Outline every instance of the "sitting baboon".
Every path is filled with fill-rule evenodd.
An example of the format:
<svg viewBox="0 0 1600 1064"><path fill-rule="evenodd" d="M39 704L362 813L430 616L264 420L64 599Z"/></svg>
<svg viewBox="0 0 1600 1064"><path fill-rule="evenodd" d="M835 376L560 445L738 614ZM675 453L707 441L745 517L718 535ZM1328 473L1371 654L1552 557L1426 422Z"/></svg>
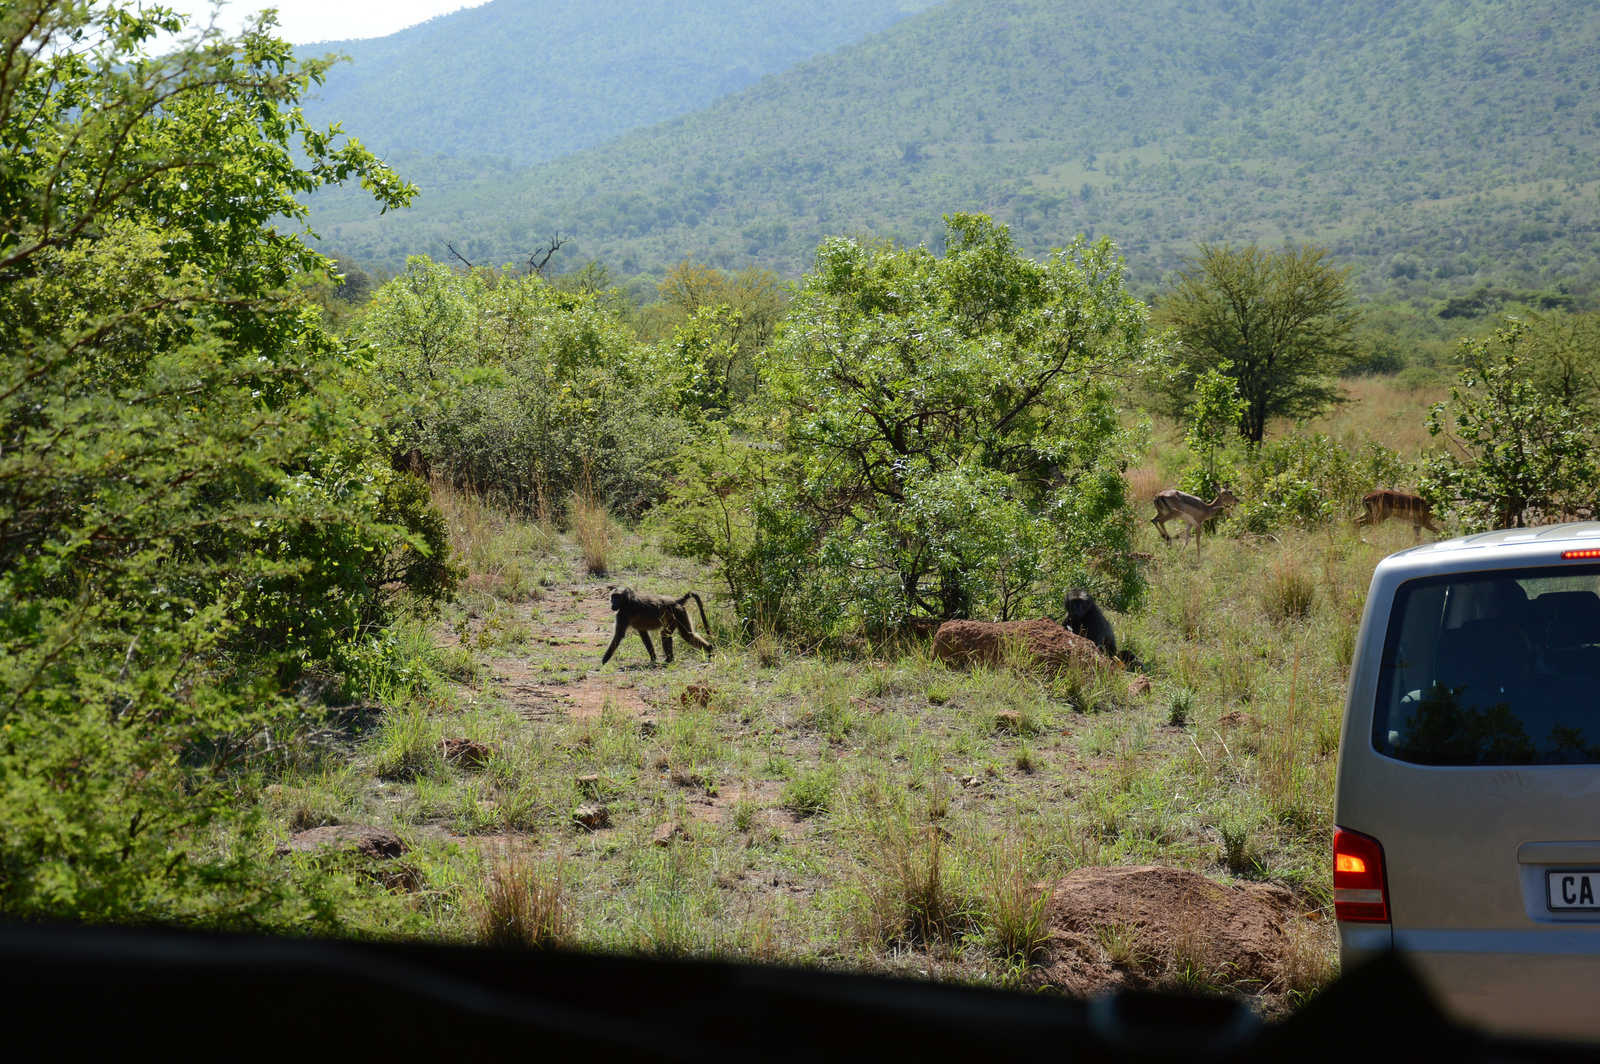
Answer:
<svg viewBox="0 0 1600 1064"><path fill-rule="evenodd" d="M1117 646L1113 627L1089 592L1080 588L1071 590L1066 594L1064 627L1076 634L1095 642L1106 656L1113 659L1117 658Z"/></svg>
<svg viewBox="0 0 1600 1064"><path fill-rule="evenodd" d="M656 662L656 651L648 633L660 630L666 664L674 660L672 635L677 632L693 645L707 651L708 659L714 647L694 631L691 618L686 609L687 600L693 598L699 609L703 628L710 629L698 593L691 591L676 599L664 595L640 594L627 587L617 587L611 591L611 608L616 614L614 635L602 659L602 665L609 661L630 629L637 631L649 654L652 664Z"/></svg>

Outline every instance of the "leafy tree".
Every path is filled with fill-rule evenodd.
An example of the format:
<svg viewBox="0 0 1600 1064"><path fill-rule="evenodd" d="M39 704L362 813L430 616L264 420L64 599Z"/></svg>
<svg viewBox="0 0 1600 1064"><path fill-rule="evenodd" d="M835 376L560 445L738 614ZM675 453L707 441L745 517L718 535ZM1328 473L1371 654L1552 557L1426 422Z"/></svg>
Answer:
<svg viewBox="0 0 1600 1064"><path fill-rule="evenodd" d="M422 257L412 257L405 272L380 288L354 336L372 353L377 380L404 414L394 425L398 448L420 447L438 472L463 488L488 493L509 504L532 507L560 501L580 488L619 506L658 491L665 467L683 437L677 403L721 402L720 393L692 376L690 367L637 342L604 289L564 291L539 276L483 269L460 271Z"/></svg>
<svg viewBox="0 0 1600 1064"><path fill-rule="evenodd" d="M1339 399L1334 377L1354 350L1350 337L1359 320L1347 269L1335 267L1327 250L1310 245L1270 250L1204 244L1178 274L1174 286L1159 305L1162 320L1171 325L1178 341L1175 352L1176 370L1167 393L1174 416L1181 417L1202 374L1225 363L1244 403L1237 432L1249 442L1261 443L1269 420L1279 417L1302 418L1317 414Z"/></svg>
<svg viewBox="0 0 1600 1064"><path fill-rule="evenodd" d="M765 421L793 457L790 505L810 515L818 534L814 554L790 559L793 566L819 563L836 599L871 628L895 628L909 617L995 616L1057 608L1059 592L1076 583L1091 584L1116 606L1129 603L1141 586L1128 554L1131 523L1120 470L1134 448L1113 404L1110 381L1145 352L1145 308L1123 289L1121 265L1109 243L1077 243L1040 264L1019 253L1005 229L979 215L951 215L946 253L836 238L822 244L779 338L762 361Z"/></svg>
<svg viewBox="0 0 1600 1064"><path fill-rule="evenodd" d="M1523 351L1529 327L1514 318L1508 324L1482 343L1463 342L1459 384L1452 389L1449 402L1435 405L1429 417L1429 432L1455 446L1427 460L1421 490L1438 511L1451 511L1467 531L1523 526L1570 515L1595 501L1596 470L1586 412L1546 392L1528 378Z"/></svg>
<svg viewBox="0 0 1600 1064"><path fill-rule="evenodd" d="M0 658L0 911L11 917L293 923L334 918L323 898L287 894L251 840L252 813L228 775L266 730L291 728L301 713L288 688L303 666L361 642L386 618L398 578L426 596L446 592L453 577L430 503L373 458L374 421L354 395L361 377L290 282L330 265L273 220L304 218L296 195L354 176L387 204L403 204L413 192L358 144L306 126L295 105L326 67L297 61L264 19L233 41L207 32L156 58L146 48L161 33L179 33L182 20L163 8L34 0L0 6Z"/></svg>
<svg viewBox="0 0 1600 1064"><path fill-rule="evenodd" d="M1230 376L1231 362L1224 360L1216 366L1207 369L1195 379L1192 400L1184 412L1187 424L1186 441L1189 450L1199 459L1200 465L1183 479L1181 486L1184 490L1208 499L1215 497L1223 485L1232 479L1232 467L1223 456L1227 443L1237 436L1237 427L1245 411L1245 403L1239 395L1236 381Z"/></svg>
<svg viewBox="0 0 1600 1064"><path fill-rule="evenodd" d="M1568 405L1577 404L1592 409L1600 398L1600 311L1582 314L1551 313L1544 315L1532 315L1527 324L1527 370L1530 378L1541 391Z"/></svg>
<svg viewBox="0 0 1600 1064"><path fill-rule="evenodd" d="M669 271L658 285L659 301L641 314L641 333L648 339L669 340L674 346L695 345L702 353L701 368L727 396L724 405L749 399L757 389L756 362L771 341L787 308L787 299L774 273L753 267L731 274L687 259Z"/></svg>

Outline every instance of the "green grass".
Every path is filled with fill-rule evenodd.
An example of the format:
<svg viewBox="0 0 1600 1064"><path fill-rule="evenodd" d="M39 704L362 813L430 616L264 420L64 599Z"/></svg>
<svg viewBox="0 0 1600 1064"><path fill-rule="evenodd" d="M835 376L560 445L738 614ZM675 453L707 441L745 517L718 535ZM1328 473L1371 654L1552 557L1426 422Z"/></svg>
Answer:
<svg viewBox="0 0 1600 1064"><path fill-rule="evenodd" d="M1373 565L1387 551L1411 544L1409 528L1380 527L1363 543L1342 529L1281 532L1276 540L1212 537L1200 558L1142 532L1151 589L1145 609L1113 618L1120 641L1137 647L1154 693L1130 696L1126 674L1069 673L1052 681L1008 669L951 671L915 644L863 661L829 656L798 646L722 644L710 661L689 654L669 668L650 667L636 643L599 668L608 625L604 579L590 574L575 536L518 522L453 496L440 497L468 564L544 573L537 599L469 588L426 629L412 621L398 636L430 677L381 708L374 726L267 782L262 810L278 835L333 821L391 827L414 847L404 923L387 907L371 929L470 941L798 963L1019 986L1045 954L1044 884L1081 866L1152 863L1288 885L1305 913L1328 916L1332 783L1350 644ZM659 553L649 529L618 529L613 556L650 560L631 580L643 588L715 590L707 573ZM1290 919L1296 974L1273 1008L1305 998L1334 974L1329 920ZM449 737L488 742L494 755L478 768L445 762L440 741ZM1209 988L1219 978L1198 952L1169 977ZM590 832L572 819L581 804L603 804L611 826ZM1102 928L1106 953L1142 950L1129 928ZM707 705L681 698L690 683L711 688ZM657 843L668 823L682 830Z"/></svg>

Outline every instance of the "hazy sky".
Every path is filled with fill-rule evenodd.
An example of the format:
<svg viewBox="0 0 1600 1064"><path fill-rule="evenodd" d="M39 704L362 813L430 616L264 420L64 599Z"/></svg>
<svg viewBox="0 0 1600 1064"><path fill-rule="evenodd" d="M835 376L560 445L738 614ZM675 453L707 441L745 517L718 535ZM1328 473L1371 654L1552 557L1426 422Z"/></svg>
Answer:
<svg viewBox="0 0 1600 1064"><path fill-rule="evenodd" d="M481 4L487 0L226 0L218 23L225 29L236 31L248 16L268 7L277 7L283 37L296 44L353 38L383 36L438 15ZM170 7L193 15L193 21L203 21L212 9L206 0L166 0Z"/></svg>

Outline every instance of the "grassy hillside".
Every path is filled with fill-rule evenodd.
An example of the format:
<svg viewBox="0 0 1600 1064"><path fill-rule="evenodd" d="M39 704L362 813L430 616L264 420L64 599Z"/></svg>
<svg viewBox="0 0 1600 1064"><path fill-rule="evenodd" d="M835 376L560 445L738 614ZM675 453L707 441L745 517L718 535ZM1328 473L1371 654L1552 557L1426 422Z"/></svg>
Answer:
<svg viewBox="0 0 1600 1064"><path fill-rule="evenodd" d="M1562 281L1581 294L1600 280L1599 17L1593 4L1488 0L1196 2L1192 0L952 0L857 44L799 66L707 108L529 171L494 171L401 159L426 190L418 208L378 220L332 197L317 205L317 221L329 243L367 260L392 263L410 251L441 253L445 239L479 259L508 261L553 227L576 234L580 257L599 257L631 273L695 255L720 266L751 261L796 272L824 234L857 231L912 241L937 240L943 212L979 208L1012 225L1025 245L1038 252L1085 232L1116 237L1147 283L1198 240L1318 240L1357 261L1367 290L1415 300L1491 282L1544 288Z"/></svg>
<svg viewBox="0 0 1600 1064"><path fill-rule="evenodd" d="M354 61L337 69L308 113L320 122L343 121L346 128L379 151L494 157L525 164L556 158L622 133L703 107L719 95L744 89L764 76L883 29L902 16L926 8L933 0L681 0L670 4L641 0L496 0L381 38L310 45L301 51L343 53Z"/></svg>

